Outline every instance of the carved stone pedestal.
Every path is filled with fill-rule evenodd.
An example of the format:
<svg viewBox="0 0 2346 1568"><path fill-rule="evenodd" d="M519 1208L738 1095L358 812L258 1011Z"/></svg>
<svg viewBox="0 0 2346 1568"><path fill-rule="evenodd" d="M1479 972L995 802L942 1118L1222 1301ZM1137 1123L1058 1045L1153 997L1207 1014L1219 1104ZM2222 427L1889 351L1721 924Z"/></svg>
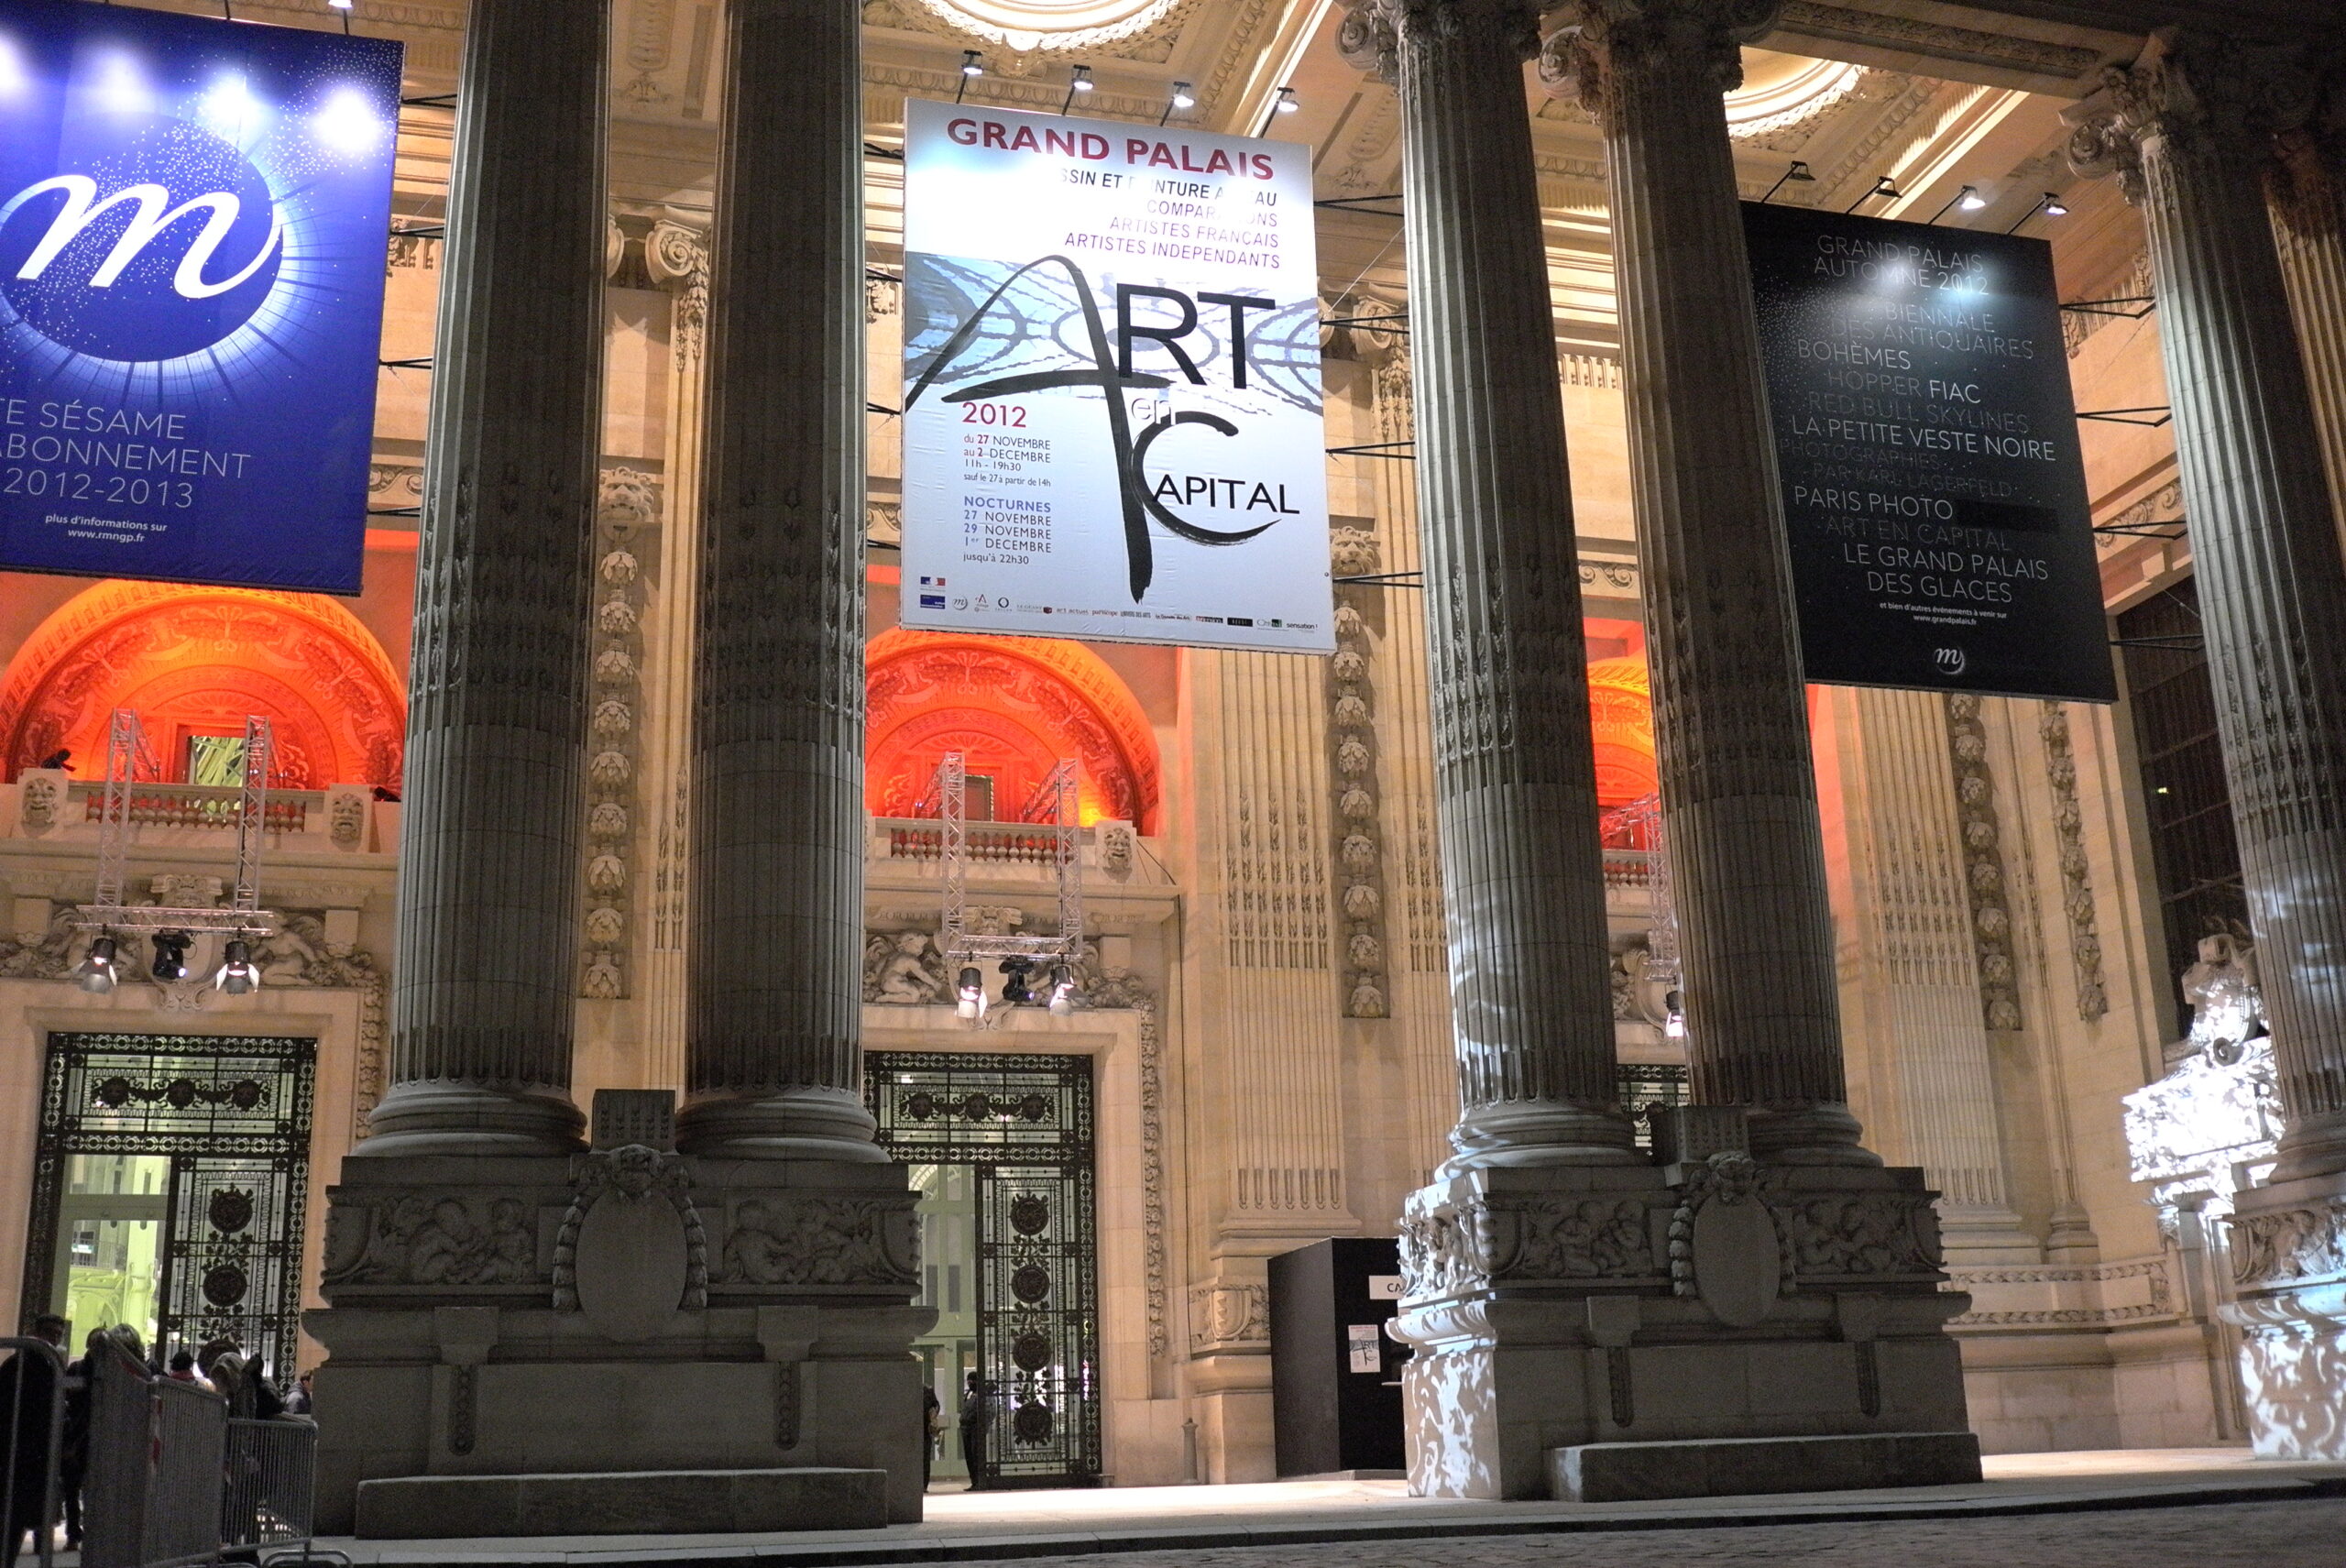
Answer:
<svg viewBox="0 0 2346 1568"><path fill-rule="evenodd" d="M1394 1332L1418 1350L1403 1376L1414 1494L1522 1499L1550 1496L1551 1451L1608 1443L1968 1432L1957 1346L1943 1324L1969 1305L1967 1295L1944 1291L1933 1199L1917 1169L1760 1166L1733 1149L1669 1166L1478 1169L1412 1194L1401 1223L1404 1304ZM1883 1445L1902 1468L1867 1485L1941 1484L1979 1478L1976 1444L1923 1444L1941 1471L1913 1475L1911 1445Z"/></svg>
<svg viewBox="0 0 2346 1568"><path fill-rule="evenodd" d="M2335 1461L2346 1459L2346 1406L2339 1396L2346 1382L2346 1176L2332 1174L2252 1188L2237 1195L2230 1241L2238 1298L2219 1310L2243 1332L2241 1369L2252 1444L2259 1458Z"/></svg>
<svg viewBox="0 0 2346 1568"><path fill-rule="evenodd" d="M807 1467L887 1471L887 1517L901 1522L921 1518L921 1389L909 1344L935 1315L915 1306L918 1232L902 1169L885 1164L687 1157L631 1143L571 1157L393 1157L349 1161L329 1197L324 1309L305 1313L305 1327L330 1353L314 1383L320 1444L317 1527L322 1534L350 1531L359 1482L384 1477L752 1470Z"/></svg>

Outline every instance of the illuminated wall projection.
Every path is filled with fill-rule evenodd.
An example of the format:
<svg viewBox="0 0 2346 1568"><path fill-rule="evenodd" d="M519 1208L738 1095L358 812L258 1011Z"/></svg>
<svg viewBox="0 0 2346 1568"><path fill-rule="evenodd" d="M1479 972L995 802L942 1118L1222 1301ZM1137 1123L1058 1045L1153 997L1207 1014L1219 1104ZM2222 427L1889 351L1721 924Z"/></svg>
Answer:
<svg viewBox="0 0 2346 1568"><path fill-rule="evenodd" d="M0 0L0 566L49 572L356 594L359 586L402 47L390 41L55 0Z"/></svg>
<svg viewBox="0 0 2346 1568"><path fill-rule="evenodd" d="M904 624L913 627L1312 652L1334 647L1309 148L1297 144L917 101L907 104Z"/></svg>

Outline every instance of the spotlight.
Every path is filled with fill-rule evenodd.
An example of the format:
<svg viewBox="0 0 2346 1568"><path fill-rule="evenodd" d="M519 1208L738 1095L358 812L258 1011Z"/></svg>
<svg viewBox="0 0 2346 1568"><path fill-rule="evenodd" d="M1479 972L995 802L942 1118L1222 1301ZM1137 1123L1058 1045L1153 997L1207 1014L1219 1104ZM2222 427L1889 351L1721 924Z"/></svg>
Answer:
<svg viewBox="0 0 2346 1568"><path fill-rule="evenodd" d="M1055 965L1050 973L1050 986L1048 1011L1052 1015L1066 1016L1074 1011L1075 979L1068 965Z"/></svg>
<svg viewBox="0 0 2346 1568"><path fill-rule="evenodd" d="M1095 85L1091 79L1091 67L1080 64L1070 67L1070 80L1067 94L1063 101L1060 114L1064 115L1068 114L1078 93L1090 93Z"/></svg>
<svg viewBox="0 0 2346 1568"><path fill-rule="evenodd" d="M1929 222L1935 224L1950 211L1957 208L1968 212L1978 211L1987 206L1988 203L1971 184L1962 185L1957 193L1935 213Z"/></svg>
<svg viewBox="0 0 2346 1568"><path fill-rule="evenodd" d="M975 966L965 966L958 972L956 1015L967 1021L981 1019L987 1007L981 973Z"/></svg>
<svg viewBox="0 0 2346 1568"><path fill-rule="evenodd" d="M353 8L355 0L327 0L329 7L346 12Z"/></svg>
<svg viewBox="0 0 2346 1568"><path fill-rule="evenodd" d="M1267 135L1270 126L1277 115L1297 113L1300 106L1292 86L1282 86L1277 89L1274 103L1260 129L1257 133L1258 137Z"/></svg>
<svg viewBox="0 0 2346 1568"><path fill-rule="evenodd" d="M1035 1000L1027 980L1034 967L1033 960L1015 955L1003 959L998 969L1005 977L999 998L1004 1006L1029 1004Z"/></svg>
<svg viewBox="0 0 2346 1568"><path fill-rule="evenodd" d="M1845 214L1854 214L1858 207L1869 201L1879 198L1896 200L1902 199L1902 194L1896 188L1891 175L1883 174L1878 178L1874 186L1845 209Z"/></svg>
<svg viewBox="0 0 2346 1568"><path fill-rule="evenodd" d="M1815 178L1805 161L1792 159L1785 172L1769 189L1760 200L1763 205L1787 182L1815 183Z"/></svg>
<svg viewBox="0 0 2346 1568"><path fill-rule="evenodd" d="M241 938L228 940L225 946L224 960L214 976L214 987L225 995L241 995L250 992L261 983L259 972L251 960L248 943Z"/></svg>
<svg viewBox="0 0 2346 1568"><path fill-rule="evenodd" d="M1666 1014L1663 1028L1665 1038L1683 1039L1687 1034L1683 1007L1683 993L1675 989L1666 992L1665 1003Z"/></svg>
<svg viewBox="0 0 2346 1568"><path fill-rule="evenodd" d="M962 103L970 82L983 74L984 67L981 52L973 49L964 49L959 71L961 80L957 89L954 102L958 104Z"/></svg>
<svg viewBox="0 0 2346 1568"><path fill-rule="evenodd" d="M1191 84L1186 82L1177 82L1172 84L1171 93L1166 108L1160 117L1160 127L1168 123L1172 113L1189 109L1195 105L1196 101L1190 90Z"/></svg>
<svg viewBox="0 0 2346 1568"><path fill-rule="evenodd" d="M112 936L102 935L93 940L86 956L75 971L74 977L82 991L95 994L110 993L116 986L116 941Z"/></svg>
<svg viewBox="0 0 2346 1568"><path fill-rule="evenodd" d="M2051 217L2060 217L2067 214L2068 209L2055 192L2045 192L2005 233L2014 234L2040 211Z"/></svg>
<svg viewBox="0 0 2346 1568"><path fill-rule="evenodd" d="M179 928L157 931L153 938L154 959L150 968L155 980L173 982L187 977L186 953L193 939L192 933Z"/></svg>

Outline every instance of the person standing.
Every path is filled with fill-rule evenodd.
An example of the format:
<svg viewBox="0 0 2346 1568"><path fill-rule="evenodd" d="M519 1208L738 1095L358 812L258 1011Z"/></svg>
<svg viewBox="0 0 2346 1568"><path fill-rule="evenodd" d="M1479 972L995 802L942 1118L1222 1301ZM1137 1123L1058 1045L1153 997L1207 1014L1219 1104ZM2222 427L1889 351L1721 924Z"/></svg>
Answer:
<svg viewBox="0 0 2346 1568"><path fill-rule="evenodd" d="M959 1418L959 1427L963 1458L969 1473L969 1491L984 1489L987 1481L986 1438L991 1417L989 1384L976 1372L969 1373Z"/></svg>
<svg viewBox="0 0 2346 1568"><path fill-rule="evenodd" d="M18 1350L0 1369L0 1412L5 1412L6 1463L0 1469L0 1488L5 1488L5 1547L0 1551L0 1568L13 1568L27 1532L49 1529L51 1519L47 1507L50 1463L51 1420L60 1391L57 1363L34 1350ZM61 1344L68 1328L62 1318L43 1314L33 1323L33 1337L53 1347Z"/></svg>
<svg viewBox="0 0 2346 1568"><path fill-rule="evenodd" d="M944 1425L941 1409L941 1402L933 1384L924 1380L922 1393L924 1411L923 1429L923 1457L924 1492L927 1489L933 1476L934 1463Z"/></svg>

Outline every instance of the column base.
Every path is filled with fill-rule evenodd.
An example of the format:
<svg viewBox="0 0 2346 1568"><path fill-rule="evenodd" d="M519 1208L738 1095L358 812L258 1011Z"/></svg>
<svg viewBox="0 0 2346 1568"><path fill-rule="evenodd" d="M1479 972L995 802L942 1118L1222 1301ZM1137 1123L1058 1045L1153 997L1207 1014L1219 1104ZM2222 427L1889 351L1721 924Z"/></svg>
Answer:
<svg viewBox="0 0 2346 1568"><path fill-rule="evenodd" d="M313 1386L320 1432L316 1511L320 1533L349 1533L356 1520L359 1483L387 1478L826 1469L885 1472L885 1517L900 1523L920 1519L925 1417L912 1342L934 1321L934 1310L909 1305L917 1289L916 1200L897 1167L880 1164L676 1157L621 1148L571 1157L379 1157L348 1162L329 1197L324 1309L305 1312L304 1326L329 1352Z"/></svg>
<svg viewBox="0 0 2346 1568"><path fill-rule="evenodd" d="M1412 1194L1401 1221L1405 1300L1394 1332L1418 1349L1403 1374L1412 1492L1423 1496L1528 1499L1551 1496L1550 1451L1605 1444L1902 1434L1968 1434L1958 1348L1943 1325L1969 1305L1965 1294L1942 1291L1937 1228L1919 1170L1763 1167L1732 1151L1694 1165L1475 1171Z"/></svg>
<svg viewBox="0 0 2346 1568"><path fill-rule="evenodd" d="M349 1157L368 1159L433 1156L477 1157L565 1155L584 1148L585 1116L563 1091L550 1087L510 1091L448 1080L395 1083L367 1115L369 1135L351 1148Z"/></svg>
<svg viewBox="0 0 2346 1568"><path fill-rule="evenodd" d="M2259 1458L2346 1462L2346 1174L2331 1174L2244 1190L2236 1196L2229 1245L2240 1296L2218 1311L2242 1331L2240 1367L2253 1450Z"/></svg>
<svg viewBox="0 0 2346 1568"><path fill-rule="evenodd" d="M1749 1143L1754 1157L1769 1164L1789 1166L1835 1166L1853 1168L1881 1168L1881 1158L1860 1145L1861 1124L1845 1104L1819 1103L1786 1109L1754 1108L1749 1118Z"/></svg>
<svg viewBox="0 0 2346 1568"><path fill-rule="evenodd" d="M701 1098L688 1102L677 1116L678 1146L689 1154L748 1158L832 1161L877 1165L889 1163L887 1155L875 1141L876 1124L858 1095L843 1091L806 1087L776 1091L769 1094Z"/></svg>
<svg viewBox="0 0 2346 1568"><path fill-rule="evenodd" d="M1454 1152L1437 1170L1438 1179L1446 1179L1477 1168L1573 1166L1626 1166L1644 1163L1645 1157L1636 1148L1633 1124L1617 1111L1594 1109L1556 1101L1497 1102L1468 1108L1450 1135Z"/></svg>

